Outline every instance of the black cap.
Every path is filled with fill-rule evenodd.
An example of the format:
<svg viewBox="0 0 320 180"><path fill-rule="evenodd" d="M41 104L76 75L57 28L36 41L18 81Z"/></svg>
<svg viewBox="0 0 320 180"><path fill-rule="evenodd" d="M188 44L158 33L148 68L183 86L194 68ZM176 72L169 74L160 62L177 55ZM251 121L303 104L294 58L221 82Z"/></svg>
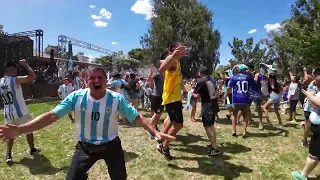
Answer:
<svg viewBox="0 0 320 180"><path fill-rule="evenodd" d="M209 74L208 69L206 66L201 66L199 70L200 73L206 75L208 75Z"/></svg>
<svg viewBox="0 0 320 180"><path fill-rule="evenodd" d="M13 67L17 68L17 65L12 61L7 62L5 64L5 68L9 67Z"/></svg>

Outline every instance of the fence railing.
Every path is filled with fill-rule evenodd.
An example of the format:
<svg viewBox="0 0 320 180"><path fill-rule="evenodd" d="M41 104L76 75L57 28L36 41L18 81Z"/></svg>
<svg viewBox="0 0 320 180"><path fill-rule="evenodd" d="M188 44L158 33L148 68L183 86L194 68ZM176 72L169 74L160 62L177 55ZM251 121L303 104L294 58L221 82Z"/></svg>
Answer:
<svg viewBox="0 0 320 180"><path fill-rule="evenodd" d="M58 95L57 91L60 85L61 84L54 84L38 83L30 84L32 83L28 84L22 84L23 95L24 95L25 100L30 99L34 99L51 98L49 97L54 98L58 97ZM1 99L0 102L0 108L3 108L3 104Z"/></svg>

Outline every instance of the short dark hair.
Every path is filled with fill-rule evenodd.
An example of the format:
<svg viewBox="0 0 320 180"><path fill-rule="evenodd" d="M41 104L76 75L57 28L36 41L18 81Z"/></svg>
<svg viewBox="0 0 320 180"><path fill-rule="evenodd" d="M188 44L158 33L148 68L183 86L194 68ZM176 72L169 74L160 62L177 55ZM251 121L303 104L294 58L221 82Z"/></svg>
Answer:
<svg viewBox="0 0 320 180"><path fill-rule="evenodd" d="M296 77L295 75L295 80L296 82L300 81L301 78L298 74Z"/></svg>
<svg viewBox="0 0 320 180"><path fill-rule="evenodd" d="M184 44L180 41L176 41L170 45L169 50L171 52L173 52L175 48L181 44Z"/></svg>
<svg viewBox="0 0 320 180"><path fill-rule="evenodd" d="M313 72L313 76L317 76L320 75L320 67L319 67L315 68L315 70Z"/></svg>
<svg viewBox="0 0 320 180"><path fill-rule="evenodd" d="M17 65L12 61L7 62L5 64L5 68L10 67L18 68L17 67Z"/></svg>
<svg viewBox="0 0 320 180"><path fill-rule="evenodd" d="M254 70L254 68L255 70L254 65L250 64L249 66L248 64L248 68L251 70Z"/></svg>
<svg viewBox="0 0 320 180"><path fill-rule="evenodd" d="M116 73L111 76L114 78L120 78L121 76L121 74L120 73Z"/></svg>
<svg viewBox="0 0 320 180"><path fill-rule="evenodd" d="M107 77L107 75L102 67L98 66L89 66L86 71L85 76L86 80L88 77L88 73L90 72L99 70L103 72L104 76Z"/></svg>
<svg viewBox="0 0 320 180"><path fill-rule="evenodd" d="M208 75L209 73L208 68L205 66L201 66L199 70L200 73L204 75Z"/></svg>

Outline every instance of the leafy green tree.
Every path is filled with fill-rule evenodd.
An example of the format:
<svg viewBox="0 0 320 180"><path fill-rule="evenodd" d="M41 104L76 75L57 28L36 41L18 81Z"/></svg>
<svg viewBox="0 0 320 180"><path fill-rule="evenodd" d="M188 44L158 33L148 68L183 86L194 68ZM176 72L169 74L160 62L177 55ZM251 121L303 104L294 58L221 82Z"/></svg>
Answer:
<svg viewBox="0 0 320 180"><path fill-rule="evenodd" d="M149 63L146 61L145 54L146 51L144 49L140 48L133 48L135 49L131 49L128 53L128 55L132 58L137 59L135 60L139 60L139 64L141 65L145 65Z"/></svg>
<svg viewBox="0 0 320 180"><path fill-rule="evenodd" d="M235 58L235 60L233 60L229 61L232 67L236 64L240 63L248 65L254 65L256 69L257 68L259 67L259 63L265 61L265 54L267 50L266 48L261 49L260 47L260 43L258 43L254 45L253 38L251 37L245 40L245 42L236 37L234 37L232 42L230 43L229 41L228 45L229 45L231 49L231 53Z"/></svg>
<svg viewBox="0 0 320 180"><path fill-rule="evenodd" d="M211 70L215 68L219 62L219 54L218 50L221 42L220 32L217 30L213 30L213 22L212 20L213 14L204 4L197 0L154 0L154 16L151 20L151 25L146 34L141 37L141 44L144 49L146 49L146 57L148 60L149 64L159 65L159 62L161 54L168 49L169 45L175 41L183 41L190 51L186 57L181 61L183 77L192 77L197 74L200 65L206 65Z"/></svg>

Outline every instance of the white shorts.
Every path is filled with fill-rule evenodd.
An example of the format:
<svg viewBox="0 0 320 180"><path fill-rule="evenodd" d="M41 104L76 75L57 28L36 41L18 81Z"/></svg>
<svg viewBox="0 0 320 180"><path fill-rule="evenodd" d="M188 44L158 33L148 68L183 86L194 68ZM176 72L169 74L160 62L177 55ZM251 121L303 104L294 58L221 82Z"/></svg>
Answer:
<svg viewBox="0 0 320 180"><path fill-rule="evenodd" d="M5 119L5 123L8 124L20 125L24 124L28 122L32 119L29 113L19 118L15 119Z"/></svg>

